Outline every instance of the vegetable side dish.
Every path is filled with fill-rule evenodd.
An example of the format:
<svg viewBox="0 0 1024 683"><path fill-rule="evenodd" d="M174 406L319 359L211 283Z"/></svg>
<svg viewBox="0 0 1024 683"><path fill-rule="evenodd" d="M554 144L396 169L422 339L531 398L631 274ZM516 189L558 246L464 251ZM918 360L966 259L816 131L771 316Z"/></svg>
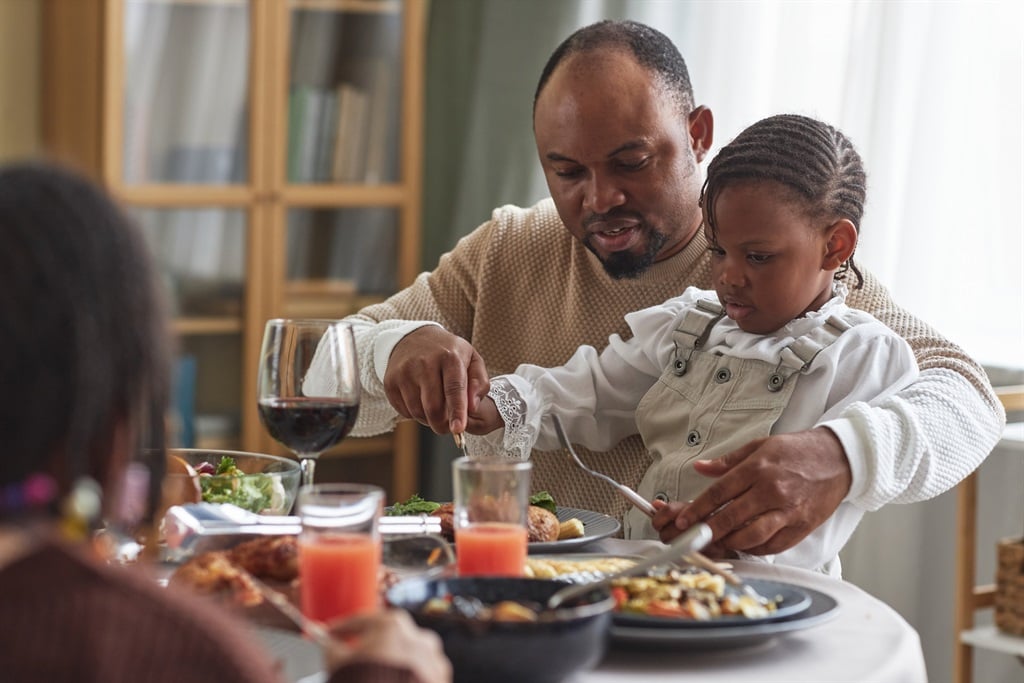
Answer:
<svg viewBox="0 0 1024 683"><path fill-rule="evenodd" d="M205 461L194 468L197 473L203 501L210 503L229 503L254 513L271 512L279 512L285 502L285 491L280 481L268 474L246 474L236 466L235 460L228 456L222 456L217 466Z"/></svg>
<svg viewBox="0 0 1024 683"><path fill-rule="evenodd" d="M619 579L613 582L612 593L616 603L616 611L623 614L702 620L712 620L720 617L739 616L750 618L764 618L777 610L777 601L765 598L759 600L750 596L726 590L725 580L720 576L703 571L682 571L673 569L661 574Z"/></svg>

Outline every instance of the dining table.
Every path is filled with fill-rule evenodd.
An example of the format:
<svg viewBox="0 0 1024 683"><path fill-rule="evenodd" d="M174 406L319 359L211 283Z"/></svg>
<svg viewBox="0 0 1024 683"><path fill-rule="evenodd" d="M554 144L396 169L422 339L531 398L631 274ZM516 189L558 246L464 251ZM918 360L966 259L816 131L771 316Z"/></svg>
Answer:
<svg viewBox="0 0 1024 683"><path fill-rule="evenodd" d="M576 673L562 683L666 683L670 681L786 683L927 683L927 674L920 638L914 628L890 606L849 582L804 569L746 560L732 561L733 572L746 579L757 579L800 587L814 597L811 613L804 623L752 629L754 637L721 638L718 631L689 632L676 641L671 633L643 631L613 631L606 654L595 668ZM315 644L294 633L273 629L255 628L267 651L280 665L286 680L307 683L325 681L320 650ZM593 542L579 551L588 554L639 555L661 544L657 542L606 538Z"/></svg>

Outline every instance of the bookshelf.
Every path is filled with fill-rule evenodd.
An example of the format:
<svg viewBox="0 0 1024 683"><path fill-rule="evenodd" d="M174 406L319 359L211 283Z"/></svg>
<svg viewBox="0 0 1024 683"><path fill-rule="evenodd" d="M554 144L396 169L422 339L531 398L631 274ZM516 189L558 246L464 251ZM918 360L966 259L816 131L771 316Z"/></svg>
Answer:
<svg viewBox="0 0 1024 683"><path fill-rule="evenodd" d="M167 284L180 356L177 444L285 453L262 429L255 408L256 367L264 323L270 317L343 317L410 284L419 270L421 189L423 65L426 3L422 0L43 0L43 141L46 154L74 165L102 183L123 204L143 228ZM359 476L376 477L393 500L415 493L418 478L417 427L410 423L389 436L347 440L323 457L324 470L344 478L347 459Z"/></svg>

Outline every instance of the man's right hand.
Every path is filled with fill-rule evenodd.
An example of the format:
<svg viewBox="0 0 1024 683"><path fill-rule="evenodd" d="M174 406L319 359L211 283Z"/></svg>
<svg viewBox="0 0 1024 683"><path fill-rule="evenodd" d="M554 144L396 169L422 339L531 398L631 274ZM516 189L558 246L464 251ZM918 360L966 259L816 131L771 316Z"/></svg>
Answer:
<svg viewBox="0 0 1024 683"><path fill-rule="evenodd" d="M393 349L384 375L384 388L387 399L401 416L413 419L428 426L437 434L464 432L467 422L467 411L477 409L480 399L486 395L489 388L488 374L482 358L470 343L438 326L429 325L417 329L404 337Z"/></svg>

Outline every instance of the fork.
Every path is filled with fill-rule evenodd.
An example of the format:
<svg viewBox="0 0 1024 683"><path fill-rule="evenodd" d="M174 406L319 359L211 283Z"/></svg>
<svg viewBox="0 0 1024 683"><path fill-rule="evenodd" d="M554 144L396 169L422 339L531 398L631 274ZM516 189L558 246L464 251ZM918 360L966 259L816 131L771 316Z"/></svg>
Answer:
<svg viewBox="0 0 1024 683"><path fill-rule="evenodd" d="M656 511L652 504L629 487L616 481L610 477L587 467L577 455L568 438L559 419L556 415L551 415L559 441L568 452L575 465L592 476L602 480L616 488L620 494L649 517L653 517Z"/></svg>
<svg viewBox="0 0 1024 683"><path fill-rule="evenodd" d="M323 624L306 616L281 593L254 576L250 576L250 580L262 596L283 615L291 621L320 646L327 649L337 646L337 642L332 638Z"/></svg>
<svg viewBox="0 0 1024 683"><path fill-rule="evenodd" d="M601 479L613 486L636 507L649 517L653 517L656 511L652 504L629 487L616 481L604 474L591 469L584 464L574 450L557 415L551 415L559 441L568 452L571 458L578 467L594 477ZM766 600L734 573L724 568L706 556L698 550L693 550L681 555L683 559L690 564L722 577L730 584L741 590L750 597L762 602Z"/></svg>
<svg viewBox="0 0 1024 683"><path fill-rule="evenodd" d="M453 432L452 435L455 442L456 447L460 449L465 457L469 456L467 449L465 437L463 432L457 433Z"/></svg>

